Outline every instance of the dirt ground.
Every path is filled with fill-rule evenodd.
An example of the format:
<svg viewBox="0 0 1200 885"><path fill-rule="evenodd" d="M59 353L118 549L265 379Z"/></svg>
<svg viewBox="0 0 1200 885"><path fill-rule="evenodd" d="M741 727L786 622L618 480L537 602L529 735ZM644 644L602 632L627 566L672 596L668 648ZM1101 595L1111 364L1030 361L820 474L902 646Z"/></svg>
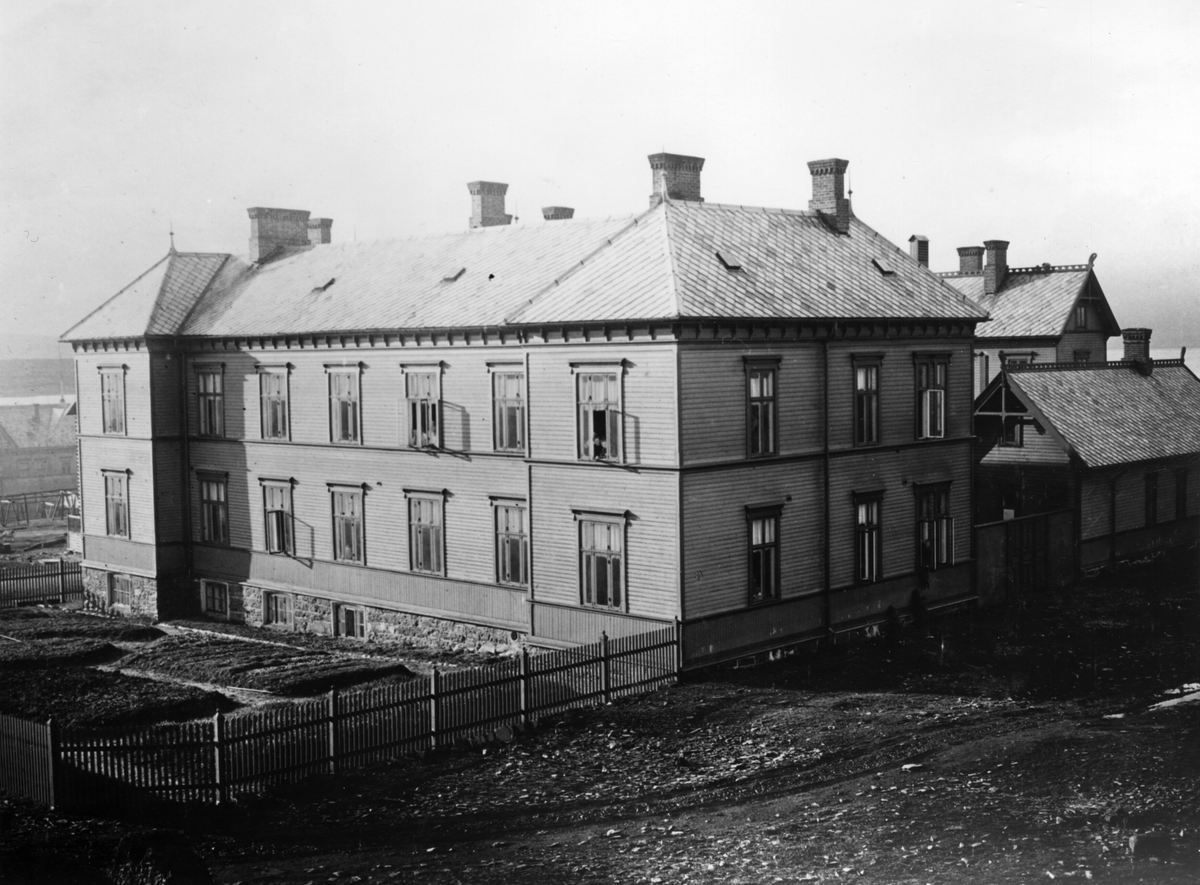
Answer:
<svg viewBox="0 0 1200 885"><path fill-rule="evenodd" d="M890 630L881 640L823 647L750 667L712 669L653 694L544 721L507 744L454 749L297 784L243 804L152 822L184 831L215 882L598 883L745 883L822 881L886 883L1028 882L1059 879L1200 883L1200 700L1152 708L1200 690L1200 593L1194 572L1147 567L1084 583L1070 593L1032 598L1002 615L972 612ZM0 882L6 858L59 839L60 849L112 828L114 823L45 813L13 800L0 804ZM51 865L10 865L32 881L53 882ZM125 821L124 830L146 828L149 821Z"/></svg>

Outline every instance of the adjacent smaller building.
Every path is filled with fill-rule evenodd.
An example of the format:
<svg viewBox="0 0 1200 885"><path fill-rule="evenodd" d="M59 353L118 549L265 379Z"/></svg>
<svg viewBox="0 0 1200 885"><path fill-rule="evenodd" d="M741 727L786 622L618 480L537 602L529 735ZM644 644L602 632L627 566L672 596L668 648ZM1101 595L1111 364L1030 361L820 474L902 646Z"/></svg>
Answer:
<svg viewBox="0 0 1200 885"><path fill-rule="evenodd" d="M1200 382L1181 359L1153 360L1149 355L1150 329L1124 329L1125 358L1115 362L1008 363L976 400L975 425L978 442L975 507L977 525L1064 510L1073 514L1070 544L1049 543L1050 549L1074 549L1075 571L1195 544L1200 538Z"/></svg>

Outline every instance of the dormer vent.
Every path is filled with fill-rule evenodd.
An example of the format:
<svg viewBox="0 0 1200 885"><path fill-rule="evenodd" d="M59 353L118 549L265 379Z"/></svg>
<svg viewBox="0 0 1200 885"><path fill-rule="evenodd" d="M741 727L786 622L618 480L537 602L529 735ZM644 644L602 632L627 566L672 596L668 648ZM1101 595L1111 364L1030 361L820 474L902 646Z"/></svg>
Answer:
<svg viewBox="0 0 1200 885"><path fill-rule="evenodd" d="M448 283L454 282L461 278L465 272L466 268L461 266L459 269L445 275L442 279L443 282Z"/></svg>
<svg viewBox="0 0 1200 885"><path fill-rule="evenodd" d="M733 250L727 247L723 247L715 253L718 259L726 269L732 271L741 270L743 266L742 258Z"/></svg>
<svg viewBox="0 0 1200 885"><path fill-rule="evenodd" d="M895 275L895 270L883 257L873 257L872 262L881 273L886 276Z"/></svg>

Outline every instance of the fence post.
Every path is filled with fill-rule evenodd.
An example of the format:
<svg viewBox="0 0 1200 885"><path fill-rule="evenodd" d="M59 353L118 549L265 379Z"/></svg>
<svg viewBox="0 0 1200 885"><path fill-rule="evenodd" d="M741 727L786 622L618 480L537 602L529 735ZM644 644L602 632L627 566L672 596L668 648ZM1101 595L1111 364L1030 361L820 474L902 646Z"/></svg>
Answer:
<svg viewBox="0 0 1200 885"><path fill-rule="evenodd" d="M328 696L328 735L329 757L329 773L335 775L338 771L338 765L340 757L340 747L338 723L338 701L339 695L337 687L330 689Z"/></svg>
<svg viewBox="0 0 1200 885"><path fill-rule="evenodd" d="M228 804L228 774L226 770L225 751L224 743L225 739L225 726L223 713L219 711L214 714L213 723L214 745L214 762L216 797L217 805Z"/></svg>
<svg viewBox="0 0 1200 885"><path fill-rule="evenodd" d="M437 749L439 740L439 698L440 676L439 672L435 667L430 674L430 749Z"/></svg>
<svg viewBox="0 0 1200 885"><path fill-rule="evenodd" d="M48 794L50 809L60 808L62 799L60 795L61 786L59 774L59 758L61 753L59 727L54 718L50 718L46 725L46 741L49 784Z"/></svg>
<svg viewBox="0 0 1200 885"><path fill-rule="evenodd" d="M530 706L529 689L529 659L527 647L522 646L520 650L519 667L519 704L520 722L522 726L527 726L529 722L529 710Z"/></svg>
<svg viewBox="0 0 1200 885"><path fill-rule="evenodd" d="M602 631L600 639L601 653L601 679L602 699L605 704L611 703L611 672L609 650L609 641L606 632Z"/></svg>
<svg viewBox="0 0 1200 885"><path fill-rule="evenodd" d="M66 600L65 581L65 575L64 571L65 567L64 561L60 558L57 562L57 577L58 599L59 604L63 604Z"/></svg>
<svg viewBox="0 0 1200 885"><path fill-rule="evenodd" d="M676 673L677 675L683 670L683 626L679 616L674 619L675 625L675 659Z"/></svg>

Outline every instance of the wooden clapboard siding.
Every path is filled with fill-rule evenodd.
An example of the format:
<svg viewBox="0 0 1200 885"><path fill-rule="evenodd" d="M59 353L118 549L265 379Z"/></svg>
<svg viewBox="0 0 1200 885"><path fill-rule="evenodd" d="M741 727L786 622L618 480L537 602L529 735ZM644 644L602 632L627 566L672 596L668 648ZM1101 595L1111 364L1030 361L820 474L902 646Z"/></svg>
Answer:
<svg viewBox="0 0 1200 885"><path fill-rule="evenodd" d="M549 643L567 643L582 644L596 641L603 631L611 639L642 634L663 626L663 622L633 617L612 615L600 610L583 608L578 606L569 607L539 604L535 601L531 607L531 637L536 640L545 640Z"/></svg>
<svg viewBox="0 0 1200 885"><path fill-rule="evenodd" d="M677 434L675 422L675 345L671 343L631 346L614 343L595 342L585 345L540 346L529 348L530 445L532 456L539 459L574 460L578 457L576 379L571 362L600 363L625 361L623 385L623 460L629 464L669 465L677 463Z"/></svg>
<svg viewBox="0 0 1200 885"><path fill-rule="evenodd" d="M955 560L962 563L971 557L970 470L971 447L969 442L936 444L897 451L882 449L871 455L838 456L831 460L830 531L832 584L835 588L855 582L855 515L854 492L884 491L881 508L883 577L911 573L916 567L916 485L950 482L950 511L955 521Z"/></svg>
<svg viewBox="0 0 1200 885"><path fill-rule="evenodd" d="M151 543L155 543L155 504L152 444L146 440L114 436L89 438L81 441L80 475L85 506L83 514L83 532L94 535L103 535L107 533L103 470L128 471L128 499L131 540Z"/></svg>
<svg viewBox="0 0 1200 885"><path fill-rule="evenodd" d="M778 452L791 455L822 448L823 355L821 346L808 342L787 342L723 344L714 342L696 342L683 347L680 354L681 422L684 464L689 465L746 457L747 388L744 357L780 357L776 393L778 413Z"/></svg>
<svg viewBox="0 0 1200 885"><path fill-rule="evenodd" d="M125 568L153 576L156 572L157 563L156 546L142 542L132 542L124 539L85 534L83 539L84 545L83 557L87 562L102 564L118 568Z"/></svg>
<svg viewBox="0 0 1200 885"><path fill-rule="evenodd" d="M1056 359L1060 362L1074 362L1076 351L1085 351L1089 353L1089 362L1107 362L1107 346L1108 336L1099 330L1078 332L1074 331L1065 332L1059 341L1056 350ZM1094 324L1099 321L1095 310L1089 310L1089 321Z"/></svg>
<svg viewBox="0 0 1200 885"><path fill-rule="evenodd" d="M153 472L155 512L155 536L158 543L173 543L183 540L183 514L185 503L181 467L182 460L181 445L178 440L153 442Z"/></svg>
<svg viewBox="0 0 1200 885"><path fill-rule="evenodd" d="M1116 531L1121 532L1145 526L1145 476L1148 471L1140 465L1136 465L1131 470L1118 476L1116 487Z"/></svg>
<svg viewBox="0 0 1200 885"><path fill-rule="evenodd" d="M824 585L823 564L823 471L821 459L776 463L759 462L734 469L687 472L683 476L684 526L684 611L688 619L744 607L748 604L748 553L746 505L781 504L780 541L781 597L786 598L821 589Z"/></svg>
<svg viewBox="0 0 1200 885"><path fill-rule="evenodd" d="M101 395L100 367L125 366L125 437L146 439L151 436L150 355L144 350L77 354L79 432L81 436L103 435Z"/></svg>
<svg viewBox="0 0 1200 885"><path fill-rule="evenodd" d="M1112 490L1110 477L1102 472L1088 472L1083 474L1080 504L1080 530L1082 539L1096 538L1108 535L1112 532Z"/></svg>
<svg viewBox="0 0 1200 885"><path fill-rule="evenodd" d="M625 557L626 594L629 614L654 618L672 618L678 615L678 530L677 515L678 477L672 472L637 472L622 468L585 465L537 465L532 472L532 499L534 599L576 607L580 602L579 571L579 532L573 509L609 512L628 512Z"/></svg>
<svg viewBox="0 0 1200 885"><path fill-rule="evenodd" d="M149 355L153 429L155 437L176 436L180 431L180 414L179 410L181 358L177 354L154 352Z"/></svg>

